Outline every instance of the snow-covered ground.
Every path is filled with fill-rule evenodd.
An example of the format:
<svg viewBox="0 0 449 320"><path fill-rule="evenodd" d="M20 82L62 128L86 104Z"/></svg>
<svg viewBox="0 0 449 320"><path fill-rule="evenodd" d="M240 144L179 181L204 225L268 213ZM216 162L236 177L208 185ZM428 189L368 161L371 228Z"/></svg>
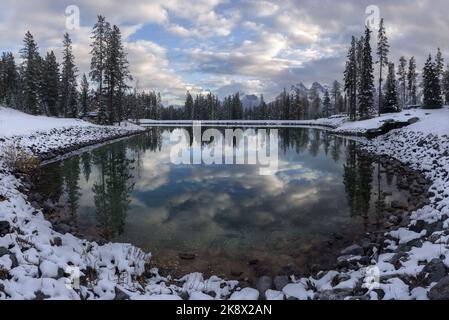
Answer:
<svg viewBox="0 0 449 320"><path fill-rule="evenodd" d="M68 150L112 138L128 135L142 129L131 124L126 127L101 127L77 120L51 119L44 117L34 117L4 108L0 109L0 299L31 299L40 298L63 299L185 299L258 299L260 294L259 290L248 288L239 290L237 281L224 280L214 276L206 280L201 273L192 273L180 279L162 278L155 269L148 270L146 266L152 256L128 244L107 244L103 246L54 231L41 212L30 205L25 194L26 186L12 175L2 159L3 150L12 144L27 147L33 152L49 157L57 155L59 150ZM410 214L411 222L409 226L387 232L384 246L370 245L369 265L361 262L360 247L353 248L339 260L351 262L347 268L321 272L313 278L291 278L287 284L277 290L267 290L264 295L269 299L295 298L300 299L348 299L352 298L369 299L408 299L449 298L448 269L449 265L449 157L449 107L438 110L410 110L365 121L350 123L343 118L319 119L309 124L333 127L336 133L358 133L381 126L387 119L406 120L417 116L421 121L402 129L396 130L368 142L364 147L373 153L392 157L419 171L433 182L429 192L430 204ZM71 275L75 275L78 270L82 275L79 287L67 285ZM376 280L362 295L357 295L367 279Z"/></svg>

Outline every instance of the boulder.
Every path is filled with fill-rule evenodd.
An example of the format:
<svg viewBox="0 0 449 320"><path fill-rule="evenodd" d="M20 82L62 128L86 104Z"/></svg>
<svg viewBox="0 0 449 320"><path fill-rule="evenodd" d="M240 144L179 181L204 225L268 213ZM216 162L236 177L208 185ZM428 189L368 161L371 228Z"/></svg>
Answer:
<svg viewBox="0 0 449 320"><path fill-rule="evenodd" d="M447 276L443 278L429 291L428 296L430 300L449 300L449 276Z"/></svg>

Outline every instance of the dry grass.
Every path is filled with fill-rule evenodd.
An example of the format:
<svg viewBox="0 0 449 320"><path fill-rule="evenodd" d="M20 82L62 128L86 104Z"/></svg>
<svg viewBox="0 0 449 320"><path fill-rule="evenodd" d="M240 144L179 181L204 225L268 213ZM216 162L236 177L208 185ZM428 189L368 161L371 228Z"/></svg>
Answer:
<svg viewBox="0 0 449 320"><path fill-rule="evenodd" d="M19 146L13 145L5 147L4 154L4 160L6 164L13 172L27 174L33 173L40 165L40 160L34 155L28 152L23 148Z"/></svg>

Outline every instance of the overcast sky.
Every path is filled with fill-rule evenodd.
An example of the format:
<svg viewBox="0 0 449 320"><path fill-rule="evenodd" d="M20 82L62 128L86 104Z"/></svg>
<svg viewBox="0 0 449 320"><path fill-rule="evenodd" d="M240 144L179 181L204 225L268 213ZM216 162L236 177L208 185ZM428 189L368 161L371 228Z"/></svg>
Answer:
<svg viewBox="0 0 449 320"><path fill-rule="evenodd" d="M24 34L29 29L35 37L42 53L52 48L60 57L62 34L68 31L73 39L76 62L81 72L88 72L90 60L90 32L98 14L106 15L108 22L121 26L134 80L138 80L140 89L153 89L161 92L166 103L181 103L187 90L210 90L222 96L238 91L257 94L264 93L268 101L284 88L301 81L308 85L315 81L329 85L334 79L341 80L347 48L351 35L361 35L367 16L366 7L376 5L384 18L391 47L391 57L395 62L402 55L408 57L415 55L420 69L428 53L434 53L438 46L449 55L449 4L447 0L388 0L381 1L313 0L267 1L245 0L75 0L0 0L0 51L12 51L16 54L21 47ZM70 5L76 5L80 11L80 29L67 30L65 9Z"/></svg>

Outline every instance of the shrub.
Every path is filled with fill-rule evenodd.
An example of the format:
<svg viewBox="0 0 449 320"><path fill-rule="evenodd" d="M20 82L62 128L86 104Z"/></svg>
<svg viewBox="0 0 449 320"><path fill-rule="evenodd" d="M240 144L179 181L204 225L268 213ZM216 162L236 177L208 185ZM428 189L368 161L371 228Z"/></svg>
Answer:
<svg viewBox="0 0 449 320"><path fill-rule="evenodd" d="M13 172L27 174L33 173L40 165L40 160L36 156L29 152L28 152L23 148L19 146L14 145L10 145L5 148L4 155L4 159L6 164Z"/></svg>

